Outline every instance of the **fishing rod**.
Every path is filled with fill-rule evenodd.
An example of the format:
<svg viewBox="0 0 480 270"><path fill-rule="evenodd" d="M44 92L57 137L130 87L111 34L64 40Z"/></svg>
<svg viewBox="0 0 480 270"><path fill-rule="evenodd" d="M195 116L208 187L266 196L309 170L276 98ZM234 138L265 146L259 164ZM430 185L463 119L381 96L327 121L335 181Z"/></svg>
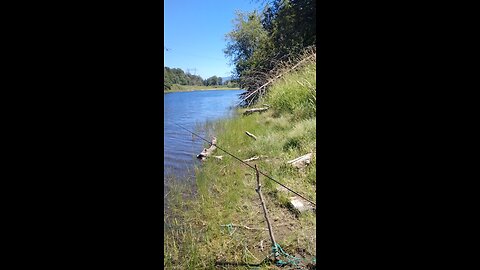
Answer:
<svg viewBox="0 0 480 270"><path fill-rule="evenodd" d="M269 176L259 170L257 171L264 176L280 185L295 194L307 201L313 205L316 206L316 204L310 200L281 183ZM245 162L234 155L223 149L216 144L215 145L216 147L231 156L247 166L255 170L256 170L256 168ZM213 145L212 142L205 139L199 135L189 130L178 124L174 123L174 124L187 131L207 142L210 146Z"/></svg>

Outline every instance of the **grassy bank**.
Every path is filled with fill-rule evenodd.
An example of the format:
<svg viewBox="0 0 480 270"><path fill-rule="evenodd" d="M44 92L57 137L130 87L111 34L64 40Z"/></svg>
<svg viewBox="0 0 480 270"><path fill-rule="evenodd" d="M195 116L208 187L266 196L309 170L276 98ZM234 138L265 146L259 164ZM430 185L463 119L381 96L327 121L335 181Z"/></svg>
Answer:
<svg viewBox="0 0 480 270"><path fill-rule="evenodd" d="M206 160L201 168L196 171L196 187L194 197L188 195L188 187L177 184L168 195L170 211L165 214L164 269L239 269L239 265L247 270L247 264L258 264L271 254L271 244L259 197L255 190L256 180L254 171L223 152L217 149L215 155L223 155L223 160L211 158ZM296 72L292 72L278 80L272 87L268 95L261 102L271 106L267 112L242 116L243 109L238 110L239 115L232 119L212 123L209 127L217 137L218 145L243 160L257 155L261 158L250 163L280 182L311 199L316 200L316 109L315 102L316 96L315 63L313 62ZM261 176L262 189L276 240L285 252L300 259L294 263L305 266L315 264L316 250L316 215L314 211L300 213L293 211L288 198L295 195L279 189L279 185ZM296 169L286 162L310 152L314 153L312 163L304 169ZM259 269L278 269L275 265L268 263L259 264ZM245 130L256 135L257 141L245 135ZM249 227L230 227L229 224L241 225ZM285 261L289 260L285 257L281 257Z"/></svg>
<svg viewBox="0 0 480 270"><path fill-rule="evenodd" d="M193 91L196 90L231 90L240 89L237 87L215 86L208 86L188 85L181 85L173 84L170 90L164 90L164 93L175 92Z"/></svg>

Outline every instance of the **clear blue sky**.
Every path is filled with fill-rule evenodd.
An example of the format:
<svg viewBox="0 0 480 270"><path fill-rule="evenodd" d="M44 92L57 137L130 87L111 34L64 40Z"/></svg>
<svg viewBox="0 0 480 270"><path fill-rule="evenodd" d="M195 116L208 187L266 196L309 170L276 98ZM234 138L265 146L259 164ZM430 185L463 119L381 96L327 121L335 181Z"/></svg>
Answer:
<svg viewBox="0 0 480 270"><path fill-rule="evenodd" d="M260 7L262 1L248 0L164 0L164 45L169 51L164 50L164 66L172 68L180 68L186 72L188 68L192 74L200 75L204 79L214 76L225 77L230 76L233 68L230 64L229 59L224 55L223 50L226 46L225 35L233 29L233 25L232 21L235 16L235 10L246 11L252 11Z"/></svg>

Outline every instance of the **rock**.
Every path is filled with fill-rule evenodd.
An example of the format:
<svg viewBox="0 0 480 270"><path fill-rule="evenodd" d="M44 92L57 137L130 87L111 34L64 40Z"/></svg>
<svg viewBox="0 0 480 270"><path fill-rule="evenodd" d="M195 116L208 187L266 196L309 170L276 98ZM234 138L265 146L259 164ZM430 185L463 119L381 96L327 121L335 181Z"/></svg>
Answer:
<svg viewBox="0 0 480 270"><path fill-rule="evenodd" d="M282 186L278 185L277 187L277 191L279 192L286 193L288 192L288 190Z"/></svg>
<svg viewBox="0 0 480 270"><path fill-rule="evenodd" d="M301 198L300 197L294 196L295 197L290 197L290 205L297 211L301 213L310 210L314 210L315 208L308 202Z"/></svg>

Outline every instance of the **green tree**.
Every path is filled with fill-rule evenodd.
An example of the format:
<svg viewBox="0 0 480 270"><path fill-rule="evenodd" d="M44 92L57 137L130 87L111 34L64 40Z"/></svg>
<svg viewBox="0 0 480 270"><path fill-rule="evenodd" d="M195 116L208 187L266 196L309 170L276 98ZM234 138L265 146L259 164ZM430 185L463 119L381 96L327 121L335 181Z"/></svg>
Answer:
<svg viewBox="0 0 480 270"><path fill-rule="evenodd" d="M219 77L215 76L213 76L205 80L205 85L208 86L218 85L219 83L218 84L219 80ZM221 81L221 78L220 79Z"/></svg>
<svg viewBox="0 0 480 270"><path fill-rule="evenodd" d="M174 68L164 67L164 89L169 89L173 84L186 85L203 85L203 80L200 76L196 75L193 75L189 73L185 73L182 69L178 68Z"/></svg>
<svg viewBox="0 0 480 270"><path fill-rule="evenodd" d="M266 1L258 0L263 4L267 3L260 15L256 12L248 13L237 12L234 22L234 29L226 35L227 44L224 53L230 58L234 68L234 77L239 79L240 86L248 90L255 88L263 84L268 77L268 73L272 70L279 61L285 60L291 57L295 57L304 50L303 49L316 43L316 2L313 0L276 0Z"/></svg>
<svg viewBox="0 0 480 270"><path fill-rule="evenodd" d="M235 75L241 77L245 71L249 69L256 64L257 57L253 57L256 50L266 43L268 38L268 33L263 27L261 21L261 16L255 11L251 13L247 13L237 12L234 21L234 29L230 32L226 34L227 45L224 52L231 60L235 67Z"/></svg>

